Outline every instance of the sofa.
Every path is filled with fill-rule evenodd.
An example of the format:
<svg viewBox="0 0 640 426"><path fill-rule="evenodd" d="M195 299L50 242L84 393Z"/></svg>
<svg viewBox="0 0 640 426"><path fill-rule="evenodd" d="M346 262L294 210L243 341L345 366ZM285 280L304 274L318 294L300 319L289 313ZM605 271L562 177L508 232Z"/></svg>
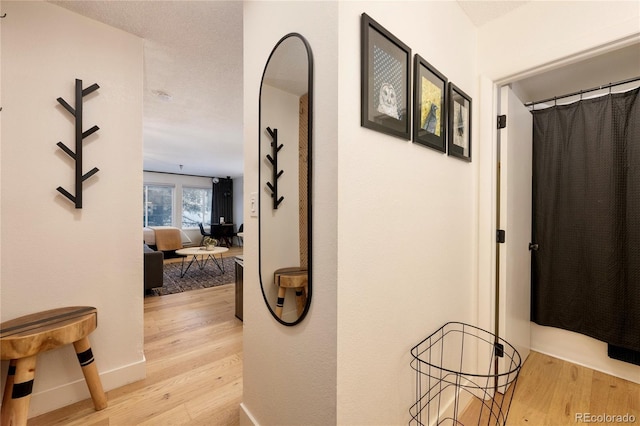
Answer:
<svg viewBox="0 0 640 426"><path fill-rule="evenodd" d="M163 286L163 267L164 255L162 251L156 251L150 248L147 244L143 244L144 262L144 291L146 292L154 288L161 287Z"/></svg>

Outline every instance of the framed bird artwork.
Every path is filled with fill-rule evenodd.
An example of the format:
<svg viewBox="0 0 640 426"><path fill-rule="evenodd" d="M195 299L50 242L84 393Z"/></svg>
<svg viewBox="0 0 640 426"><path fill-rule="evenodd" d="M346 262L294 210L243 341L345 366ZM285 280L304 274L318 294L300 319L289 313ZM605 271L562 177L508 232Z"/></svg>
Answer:
<svg viewBox="0 0 640 426"><path fill-rule="evenodd" d="M456 157L471 162L471 150L472 146L471 141L472 101L470 97L458 87L452 83L449 83L449 95L448 142L448 155Z"/></svg>
<svg viewBox="0 0 640 426"><path fill-rule="evenodd" d="M411 49L369 16L363 12L361 22L362 27L361 48L361 126L408 140L411 140L411 109L410 73Z"/></svg>
<svg viewBox="0 0 640 426"><path fill-rule="evenodd" d="M448 96L447 85L448 81L446 77L417 53L414 58L414 100L413 141L417 143L442 152L446 152L447 142L446 136L448 111L447 104Z"/></svg>

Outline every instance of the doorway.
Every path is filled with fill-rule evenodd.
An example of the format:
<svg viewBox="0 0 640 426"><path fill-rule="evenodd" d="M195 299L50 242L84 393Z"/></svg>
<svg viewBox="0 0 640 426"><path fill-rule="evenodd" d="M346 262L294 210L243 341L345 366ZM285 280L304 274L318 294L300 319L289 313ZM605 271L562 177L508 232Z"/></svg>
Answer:
<svg viewBox="0 0 640 426"><path fill-rule="evenodd" d="M495 288L491 289L493 307L490 322L485 320L484 324L492 324L497 333L507 341L511 339L521 347L530 347L535 350L627 378L638 374L631 368L612 367L606 353L606 344L584 336L562 330L539 326L526 320L529 310L522 314L522 306L530 307L527 298L530 294L530 258L527 241L518 243L519 251L515 260L503 244L495 243ZM499 115L505 104L530 102L574 92L638 76L637 65L640 61L640 43L633 44L611 49L606 53L575 62L569 59L562 61L550 71L536 73L531 70L526 78L513 77L506 81L493 82L493 95ZM509 156L509 150L513 146L505 147L498 138L499 129L494 136L496 155L493 167L496 205L494 213L496 228L506 230L506 240L515 235L531 235L530 205L512 206L508 195L498 195L514 190L513 186L518 184L509 175L509 170L530 168L530 154ZM527 276L526 286L514 288L513 283L517 279L508 268L519 269L517 277ZM529 216L528 220L520 221L516 229L507 229L524 216ZM528 346L522 330L529 329L531 334ZM531 188L525 183L521 190L531 193ZM563 103L571 103L573 99L564 99ZM517 319L509 316L519 312ZM627 88L621 87L615 91L623 91ZM507 115L507 128L511 122ZM574 349L580 345L580 352ZM512 92L507 95L503 91Z"/></svg>

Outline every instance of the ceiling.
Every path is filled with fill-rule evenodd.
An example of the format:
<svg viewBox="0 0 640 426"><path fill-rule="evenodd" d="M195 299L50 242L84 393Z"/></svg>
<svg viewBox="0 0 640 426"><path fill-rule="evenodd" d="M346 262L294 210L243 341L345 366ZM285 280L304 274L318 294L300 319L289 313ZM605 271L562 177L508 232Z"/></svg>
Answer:
<svg viewBox="0 0 640 426"><path fill-rule="evenodd" d="M474 24L479 27L490 21L502 16L510 12L515 9L520 7L529 2L527 1L477 1L479 0L468 1L458 0L458 3L465 13Z"/></svg>
<svg viewBox="0 0 640 426"><path fill-rule="evenodd" d="M50 1L62 7L144 38L144 170L204 176L238 177L243 175L243 118L242 59L243 55L242 28L242 1L100 1Z"/></svg>
<svg viewBox="0 0 640 426"><path fill-rule="evenodd" d="M243 46L243 1L136 0L132 1L94 0L48 0L54 4L131 33L144 39L144 170L203 176L238 177L243 175L243 75L242 68ZM604 84L637 75L640 61L640 44L609 53L609 54L521 80L514 85L519 96L526 102ZM527 1L459 1L458 3L474 24L479 27L524 5ZM607 75L607 81L601 81L603 75Z"/></svg>

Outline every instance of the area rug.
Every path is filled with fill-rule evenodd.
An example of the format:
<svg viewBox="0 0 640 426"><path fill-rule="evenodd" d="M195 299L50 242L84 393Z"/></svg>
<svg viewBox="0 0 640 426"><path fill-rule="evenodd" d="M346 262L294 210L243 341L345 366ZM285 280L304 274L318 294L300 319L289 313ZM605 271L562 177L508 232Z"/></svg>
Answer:
<svg viewBox="0 0 640 426"><path fill-rule="evenodd" d="M180 278L181 268L182 262L166 263L164 266L164 282L162 287L152 289L147 295L156 296L178 293L191 290L207 288L235 282L235 262L233 257L223 258L224 275L220 270L210 259L202 270L194 262L186 273L183 278ZM185 258L185 269L189 261Z"/></svg>

